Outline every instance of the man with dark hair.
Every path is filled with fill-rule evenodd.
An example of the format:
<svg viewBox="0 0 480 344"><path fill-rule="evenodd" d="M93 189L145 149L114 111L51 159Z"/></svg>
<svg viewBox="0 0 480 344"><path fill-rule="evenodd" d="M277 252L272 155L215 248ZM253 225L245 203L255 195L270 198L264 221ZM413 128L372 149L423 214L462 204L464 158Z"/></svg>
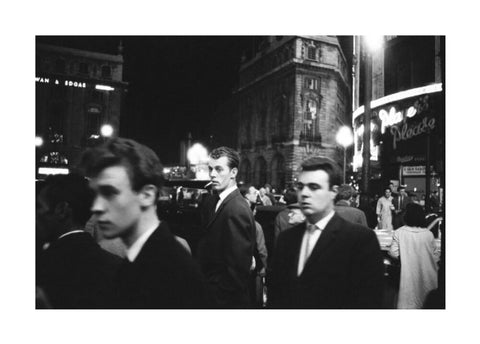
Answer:
<svg viewBox="0 0 480 344"><path fill-rule="evenodd" d="M36 209L36 224L37 238L41 238L42 242L46 248L42 249L37 245L38 254L36 274L36 285L44 293L46 298L53 308L103 308L109 305L108 301L113 289L114 276L121 264L120 258L101 249L90 234L84 231L85 225L90 215L90 208L92 201L92 195L88 187L88 181L80 175L53 175L48 177L37 196Z"/></svg>
<svg viewBox="0 0 480 344"><path fill-rule="evenodd" d="M206 224L206 233L198 249L198 258L215 300L215 308L246 308L250 306L248 289L250 272L255 244L255 222L252 211L238 190L236 182L240 158L237 152L227 147L220 147L213 150L210 154L209 164L210 176L215 197L211 197L209 206L211 215Z"/></svg>
<svg viewBox="0 0 480 344"><path fill-rule="evenodd" d="M334 212L334 200L341 181L341 173L337 164L330 159L322 157L314 157L303 162L296 186L299 204L307 221L283 232L279 236L274 254L269 299L269 305L274 308L380 308L382 299L383 277L383 261L378 241L374 232L363 226L346 221Z"/></svg>
<svg viewBox="0 0 480 344"><path fill-rule="evenodd" d="M112 306L117 308L203 308L207 306L206 288L199 268L186 251L175 239L166 223L158 218L156 209L159 192L163 182L163 170L160 160L151 149L132 140L120 138L114 138L86 152L82 160L84 169L90 178L90 185L95 195L92 207L94 218L104 237L109 238L120 237L127 248L127 260L123 265L118 278L115 302Z"/></svg>
<svg viewBox="0 0 480 344"><path fill-rule="evenodd" d="M355 194L353 187L347 184L342 184L338 189L334 210L342 217L346 220L355 223L359 224L363 226L368 227L368 226L365 214L363 211L350 205Z"/></svg>

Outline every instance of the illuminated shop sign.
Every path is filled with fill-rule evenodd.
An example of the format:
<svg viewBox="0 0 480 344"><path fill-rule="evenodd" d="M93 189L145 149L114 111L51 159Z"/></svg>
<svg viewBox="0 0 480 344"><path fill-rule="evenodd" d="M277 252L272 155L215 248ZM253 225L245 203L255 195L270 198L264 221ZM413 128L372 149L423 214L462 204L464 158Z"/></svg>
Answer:
<svg viewBox="0 0 480 344"><path fill-rule="evenodd" d="M86 88L88 84L85 82L70 80L66 79L64 80L55 78L43 77L36 77L35 80L37 83L46 84L62 85L63 86L78 88ZM100 90L109 91L113 91L115 90L112 86L96 84L94 89Z"/></svg>
<svg viewBox="0 0 480 344"><path fill-rule="evenodd" d="M42 77L36 77L35 80L39 83L49 84L51 83L57 85L61 85L69 87L84 88L86 88L87 84L85 82L81 82L69 80L65 80L53 79Z"/></svg>
<svg viewBox="0 0 480 344"><path fill-rule="evenodd" d="M393 137L393 149L397 149L397 143L399 142L408 140L421 134L431 132L435 127L435 118L424 117L420 123L414 125L410 125L404 122L402 126L392 126L390 130Z"/></svg>
<svg viewBox="0 0 480 344"><path fill-rule="evenodd" d="M426 166L404 166L402 171L404 176L421 175L425 175Z"/></svg>

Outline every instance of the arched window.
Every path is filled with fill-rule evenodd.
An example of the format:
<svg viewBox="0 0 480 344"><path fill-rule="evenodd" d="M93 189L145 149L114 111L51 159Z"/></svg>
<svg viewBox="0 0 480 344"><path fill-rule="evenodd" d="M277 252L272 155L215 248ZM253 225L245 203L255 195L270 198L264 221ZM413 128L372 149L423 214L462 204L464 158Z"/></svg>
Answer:
<svg viewBox="0 0 480 344"><path fill-rule="evenodd" d="M261 186L265 185L266 182L267 184L267 165L266 160L262 157L258 157L255 162L254 169L254 176L253 181L255 185L260 187Z"/></svg>
<svg viewBox="0 0 480 344"><path fill-rule="evenodd" d="M279 191L284 189L285 187L285 161L284 157L280 154L276 154L272 160L271 169L271 185Z"/></svg>

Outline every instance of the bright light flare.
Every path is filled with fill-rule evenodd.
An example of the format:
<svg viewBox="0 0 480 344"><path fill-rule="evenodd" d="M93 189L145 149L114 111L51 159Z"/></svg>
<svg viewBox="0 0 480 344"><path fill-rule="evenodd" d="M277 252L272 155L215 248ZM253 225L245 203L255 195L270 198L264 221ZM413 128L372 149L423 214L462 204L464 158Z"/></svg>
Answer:
<svg viewBox="0 0 480 344"><path fill-rule="evenodd" d="M113 132L114 131L112 126L108 124L106 124L101 127L101 135L105 137L109 137L112 136Z"/></svg>
<svg viewBox="0 0 480 344"><path fill-rule="evenodd" d="M346 147L350 146L353 142L353 137L352 132L350 128L346 126L342 126L337 133L336 138L337 142L344 147Z"/></svg>

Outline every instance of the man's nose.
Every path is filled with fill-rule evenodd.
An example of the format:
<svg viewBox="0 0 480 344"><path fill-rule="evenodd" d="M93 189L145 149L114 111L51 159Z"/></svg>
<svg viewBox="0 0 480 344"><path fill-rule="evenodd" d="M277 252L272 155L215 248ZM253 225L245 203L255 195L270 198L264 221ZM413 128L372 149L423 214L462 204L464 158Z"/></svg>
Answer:
<svg viewBox="0 0 480 344"><path fill-rule="evenodd" d="M92 213L97 215L104 212L105 209L104 204L101 198L99 197L95 197L92 204L91 209Z"/></svg>

